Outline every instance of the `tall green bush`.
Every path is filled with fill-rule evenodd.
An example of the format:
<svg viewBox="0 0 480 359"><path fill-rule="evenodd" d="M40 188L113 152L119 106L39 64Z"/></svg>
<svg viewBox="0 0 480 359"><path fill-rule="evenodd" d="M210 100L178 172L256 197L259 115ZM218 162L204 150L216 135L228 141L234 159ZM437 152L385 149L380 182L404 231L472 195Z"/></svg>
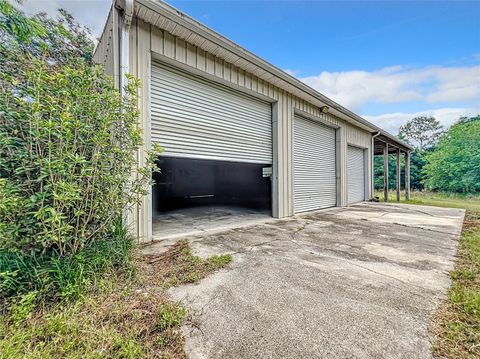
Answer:
<svg viewBox="0 0 480 359"><path fill-rule="evenodd" d="M54 252L60 257L72 254L98 240L103 240L111 235L115 220L144 194L151 183L154 153L150 153L146 166L138 169L136 153L142 144L141 132L138 126L137 91L139 84L137 79L129 76L124 97L115 89L112 80L103 75L102 68L91 63L91 44L86 33L66 14L58 21L40 17L28 18L3 0L0 3L0 126L0 250L34 253Z"/></svg>

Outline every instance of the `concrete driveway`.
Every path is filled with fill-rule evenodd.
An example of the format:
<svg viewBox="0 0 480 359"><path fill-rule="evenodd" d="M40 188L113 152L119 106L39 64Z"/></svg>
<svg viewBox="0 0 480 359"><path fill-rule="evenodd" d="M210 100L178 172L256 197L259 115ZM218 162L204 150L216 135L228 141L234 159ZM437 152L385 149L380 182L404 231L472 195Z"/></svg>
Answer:
<svg viewBox="0 0 480 359"><path fill-rule="evenodd" d="M174 288L170 292L174 299L183 301L194 315L199 327L188 325L184 327L187 352L192 358L431 358L428 328L433 313L446 293L450 283L448 272L453 269L454 255L464 216L463 210L416 206L370 203L306 214L283 220L271 220L267 223L224 232L190 238L194 251L201 256L223 253L233 253L233 262L230 267L203 280L198 284Z"/></svg>

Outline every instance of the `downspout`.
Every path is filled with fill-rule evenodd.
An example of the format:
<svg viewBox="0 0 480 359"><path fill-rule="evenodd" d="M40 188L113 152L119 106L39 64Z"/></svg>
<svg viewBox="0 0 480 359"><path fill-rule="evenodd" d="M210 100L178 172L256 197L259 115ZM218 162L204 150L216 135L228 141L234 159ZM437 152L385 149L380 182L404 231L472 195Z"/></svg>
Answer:
<svg viewBox="0 0 480 359"><path fill-rule="evenodd" d="M374 141L375 137L379 136L382 133L379 131L374 135L372 136L371 141L371 149L372 153L371 158L371 184L370 182L371 189L370 198L373 199L374 197L374 154Z"/></svg>
<svg viewBox="0 0 480 359"><path fill-rule="evenodd" d="M123 16L120 37L120 57L119 65L120 69L119 80L119 88L122 98L124 98L126 94L125 88L128 82L126 75L129 73L129 32L133 16L133 0L124 0L123 4L118 4L123 11ZM132 231L132 226L133 220L131 212L126 207L123 212L123 224Z"/></svg>
<svg viewBox="0 0 480 359"><path fill-rule="evenodd" d="M124 88L127 83L126 75L129 73L129 32L133 16L133 11L134 7L133 0L125 0L123 11L124 12L123 17L121 33L120 66L120 90L123 98L125 94L125 90Z"/></svg>

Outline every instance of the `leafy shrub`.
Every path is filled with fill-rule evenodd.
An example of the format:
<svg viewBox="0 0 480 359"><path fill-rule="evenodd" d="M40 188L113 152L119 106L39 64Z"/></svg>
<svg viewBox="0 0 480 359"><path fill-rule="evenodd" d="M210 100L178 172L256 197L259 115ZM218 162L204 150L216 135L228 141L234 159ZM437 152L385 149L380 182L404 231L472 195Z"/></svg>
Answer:
<svg viewBox="0 0 480 359"><path fill-rule="evenodd" d="M42 17L28 18L4 1L0 0L0 117L0 250L7 250L3 260L10 263L12 259L22 261L26 258L26 266L37 268L37 262L46 260L35 254L47 253L47 261L53 260L49 254L54 252L59 258L76 255L83 248L112 237L115 221L125 209L137 202L151 184L151 171L155 168L153 160L154 152L149 155L146 166L138 169L136 153L142 144L141 132L138 126L137 91L139 84L137 79L129 76L124 97L115 89L112 80L103 75L102 68L91 63L91 44L86 35L65 12L62 20L56 21ZM16 280L7 274L7 281Z"/></svg>

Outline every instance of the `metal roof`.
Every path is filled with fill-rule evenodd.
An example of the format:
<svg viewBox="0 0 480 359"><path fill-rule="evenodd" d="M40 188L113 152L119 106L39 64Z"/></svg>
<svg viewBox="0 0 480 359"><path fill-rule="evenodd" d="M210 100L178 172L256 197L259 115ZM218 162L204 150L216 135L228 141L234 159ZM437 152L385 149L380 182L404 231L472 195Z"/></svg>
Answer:
<svg viewBox="0 0 480 359"><path fill-rule="evenodd" d="M325 105L329 107L329 112L357 126L373 133L379 133L405 150L412 150L412 147L391 134L354 113L292 76L230 40L168 4L162 1L152 0L134 0L134 12L137 17L152 25L165 30L207 51L220 58L233 64L278 87L320 107ZM124 0L116 0L115 5L123 9Z"/></svg>

